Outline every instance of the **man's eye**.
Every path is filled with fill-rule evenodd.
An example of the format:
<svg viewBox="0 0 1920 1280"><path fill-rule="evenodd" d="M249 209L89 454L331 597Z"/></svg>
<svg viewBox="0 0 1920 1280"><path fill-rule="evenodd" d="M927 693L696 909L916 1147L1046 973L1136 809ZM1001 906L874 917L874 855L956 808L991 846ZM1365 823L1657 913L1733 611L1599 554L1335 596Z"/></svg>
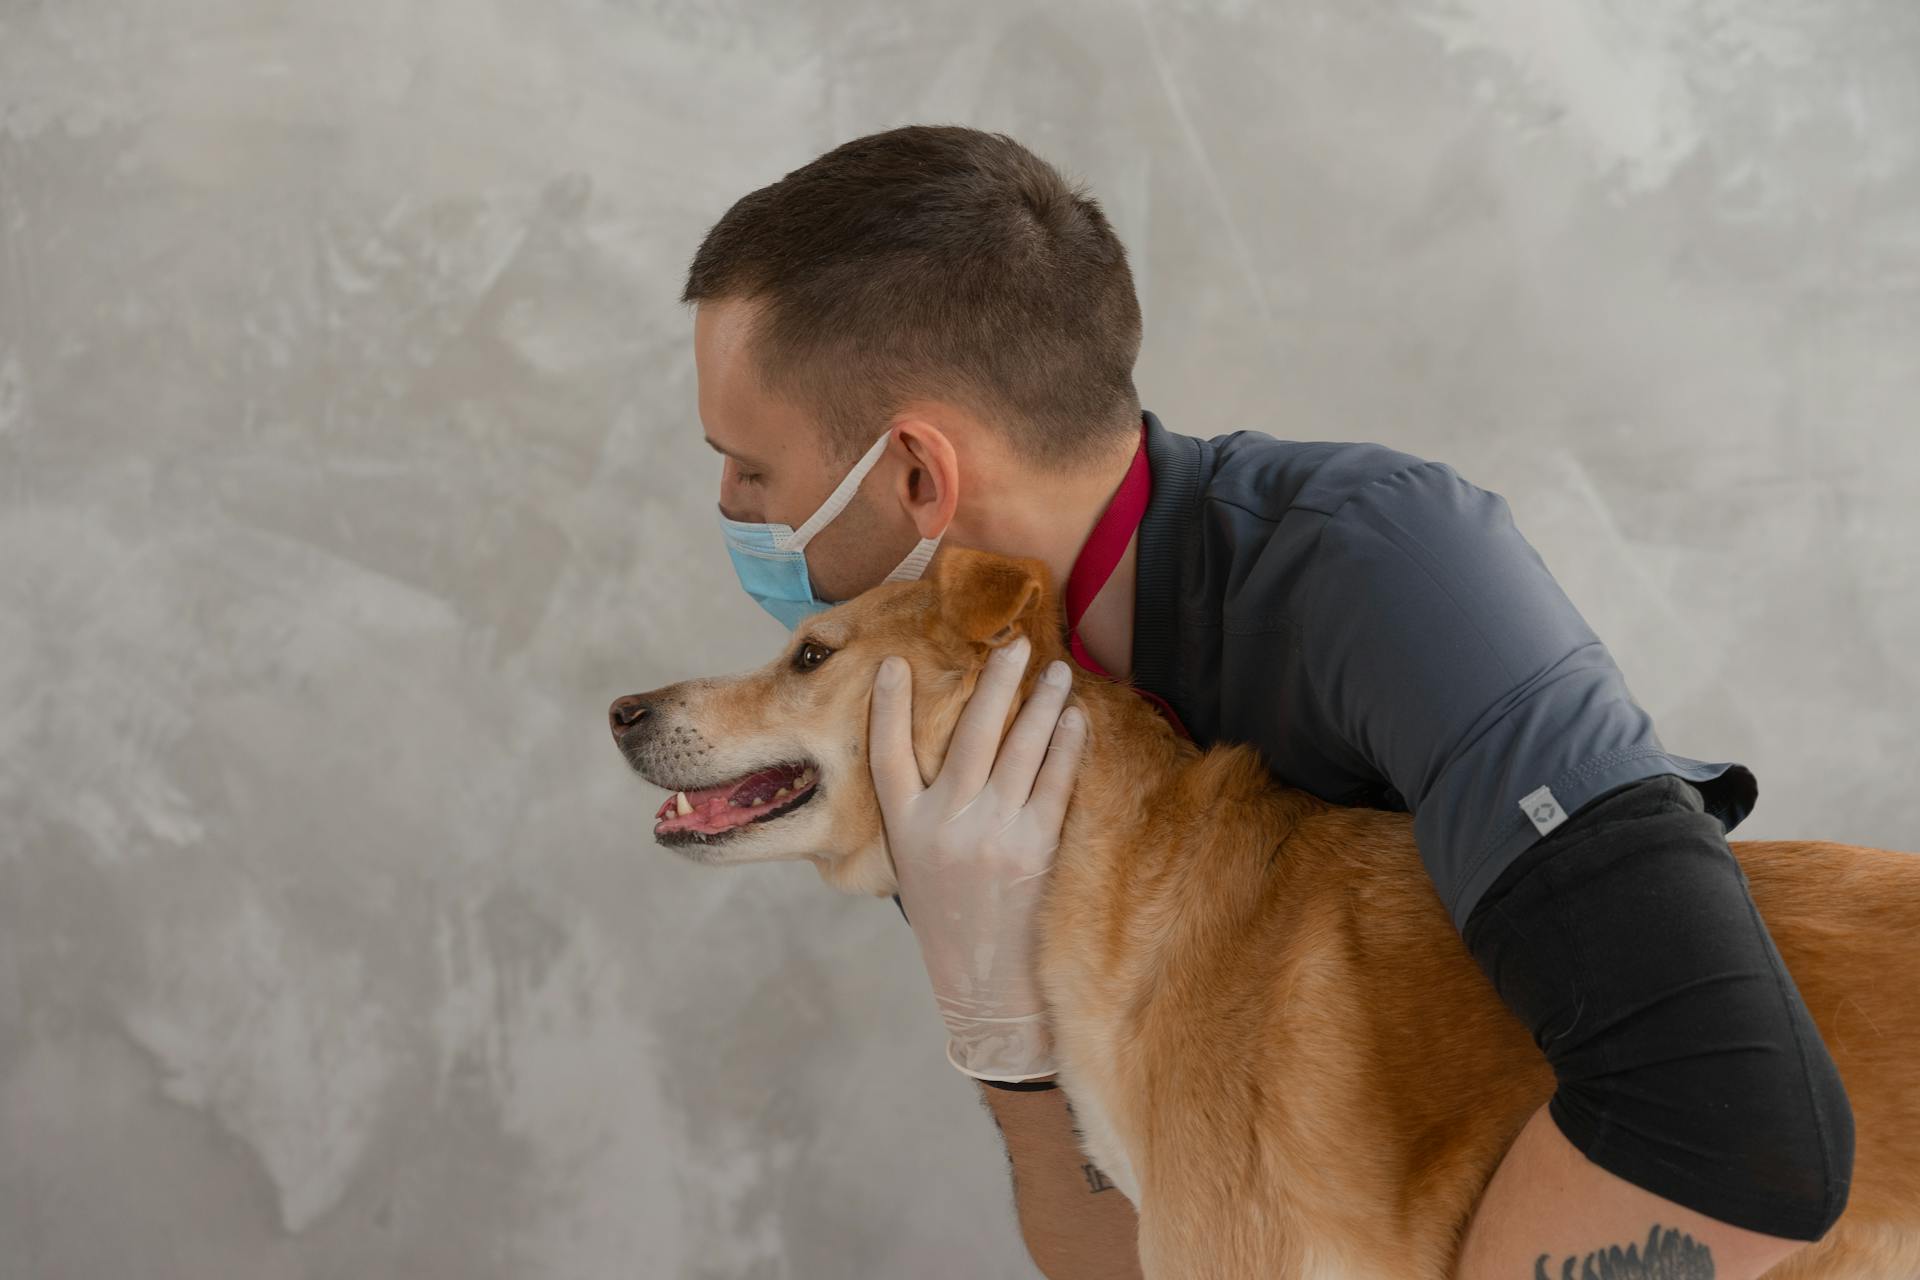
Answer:
<svg viewBox="0 0 1920 1280"><path fill-rule="evenodd" d="M813 641L807 641L802 643L796 654L796 667L801 670L811 670L825 660L833 651L825 646Z"/></svg>

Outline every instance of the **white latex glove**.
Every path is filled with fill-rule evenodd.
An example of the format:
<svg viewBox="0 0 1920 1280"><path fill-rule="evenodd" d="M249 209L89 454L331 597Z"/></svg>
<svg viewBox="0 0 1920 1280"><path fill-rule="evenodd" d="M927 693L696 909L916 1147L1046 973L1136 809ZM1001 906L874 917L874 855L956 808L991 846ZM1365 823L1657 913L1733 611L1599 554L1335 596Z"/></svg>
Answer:
<svg viewBox="0 0 1920 1280"><path fill-rule="evenodd" d="M900 895L950 1036L946 1054L956 1069L977 1078L1013 1082L1050 1076L1057 1070L1034 969L1035 913L1052 867L1086 734L1084 713L1077 708L1061 714L1072 684L1065 664L1056 662L1058 684L1042 674L1000 747L999 734L1026 668L1030 647L1024 635L994 653L962 713L938 778L924 787L911 743L911 674L905 659L893 656L881 664L872 692L869 756Z"/></svg>

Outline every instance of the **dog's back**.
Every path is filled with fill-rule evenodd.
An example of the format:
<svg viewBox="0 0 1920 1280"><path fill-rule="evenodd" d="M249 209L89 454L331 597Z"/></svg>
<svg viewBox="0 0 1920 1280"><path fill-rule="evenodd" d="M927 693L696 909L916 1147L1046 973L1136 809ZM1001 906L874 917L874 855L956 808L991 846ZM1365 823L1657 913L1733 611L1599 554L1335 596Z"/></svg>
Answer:
<svg viewBox="0 0 1920 1280"><path fill-rule="evenodd" d="M1295 790L1275 788L1252 751L1209 751L1163 791L1127 797L1151 811L1123 844L1087 836L1073 867L1062 865L1045 951L1062 1004L1063 1082L1122 1139L1139 1187L1141 1257L1150 1274L1446 1275L1461 1229L1514 1136L1556 1087L1544 1056L1474 962L1425 876L1407 815L1331 806ZM1732 842L1756 904L1839 1068L1856 1117L1856 1160L1848 1210L1827 1236L1770 1273L1782 1280L1920 1276L1920 856L1816 841Z"/></svg>
<svg viewBox="0 0 1920 1280"><path fill-rule="evenodd" d="M1779 1280L1822 1277L1920 1276L1920 855L1821 841L1731 841L1758 910L1840 1072L1855 1118L1855 1161L1847 1210L1827 1237L1768 1273Z"/></svg>

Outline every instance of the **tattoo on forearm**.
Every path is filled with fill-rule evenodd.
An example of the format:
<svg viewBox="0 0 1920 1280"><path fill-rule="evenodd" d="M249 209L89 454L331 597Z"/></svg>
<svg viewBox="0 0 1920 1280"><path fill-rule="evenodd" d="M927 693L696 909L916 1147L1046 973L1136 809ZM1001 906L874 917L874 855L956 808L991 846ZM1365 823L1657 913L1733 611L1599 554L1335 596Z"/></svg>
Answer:
<svg viewBox="0 0 1920 1280"><path fill-rule="evenodd" d="M1087 1179L1089 1186L1090 1193L1097 1193L1116 1187L1093 1163L1083 1163L1080 1167L1083 1174Z"/></svg>
<svg viewBox="0 0 1920 1280"><path fill-rule="evenodd" d="M1117 1187L1091 1162L1081 1163L1080 1169L1088 1184L1090 1193L1098 1193ZM1070 1099L1063 1099L1070 1126L1077 1143L1084 1146L1085 1135L1079 1126Z"/></svg>
<svg viewBox="0 0 1920 1280"><path fill-rule="evenodd" d="M1533 1280L1713 1280L1715 1272L1709 1249L1677 1229L1662 1230L1658 1223L1653 1224L1644 1245L1612 1246L1586 1254L1583 1260L1568 1256L1557 1273L1548 1270L1549 1253L1537 1257Z"/></svg>

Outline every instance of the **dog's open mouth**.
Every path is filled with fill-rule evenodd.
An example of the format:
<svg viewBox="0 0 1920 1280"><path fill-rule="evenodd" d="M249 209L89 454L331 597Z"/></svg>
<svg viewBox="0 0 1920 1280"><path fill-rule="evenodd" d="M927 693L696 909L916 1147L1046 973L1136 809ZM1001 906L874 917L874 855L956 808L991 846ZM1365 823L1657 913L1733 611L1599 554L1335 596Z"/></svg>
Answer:
<svg viewBox="0 0 1920 1280"><path fill-rule="evenodd" d="M817 768L808 762L790 762L763 769L713 787L677 792L663 803L656 815L655 835L662 843L704 843L752 824L784 816L810 800L817 792Z"/></svg>

